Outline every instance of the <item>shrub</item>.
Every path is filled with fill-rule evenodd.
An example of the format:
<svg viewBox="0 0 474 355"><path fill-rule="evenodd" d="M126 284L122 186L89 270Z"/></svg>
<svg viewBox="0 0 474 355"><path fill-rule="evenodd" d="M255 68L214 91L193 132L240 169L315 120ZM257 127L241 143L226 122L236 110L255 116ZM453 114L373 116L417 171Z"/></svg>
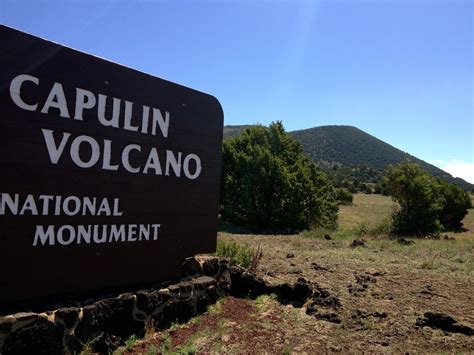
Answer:
<svg viewBox="0 0 474 355"><path fill-rule="evenodd" d="M371 224L365 221L358 223L354 229L354 232L357 237L370 236L370 237L383 236L387 236L392 234L392 224L390 219L385 219L381 222L376 224Z"/></svg>
<svg viewBox="0 0 474 355"><path fill-rule="evenodd" d="M389 168L386 173L387 183L393 199L399 204L399 207L393 216L393 225L395 234L402 235L413 235L422 236L439 232L441 228L441 224L438 218L443 206L442 196L440 196L439 187L435 179L425 172L416 164L407 161L397 166Z"/></svg>
<svg viewBox="0 0 474 355"><path fill-rule="evenodd" d="M374 194L382 194L383 190L383 188L382 184L378 183L377 183L374 188Z"/></svg>
<svg viewBox="0 0 474 355"><path fill-rule="evenodd" d="M216 256L224 257L229 258L230 265L235 265L247 268L251 265L252 261L253 250L249 246L245 245L241 245L233 241L225 241L218 238L216 252Z"/></svg>
<svg viewBox="0 0 474 355"><path fill-rule="evenodd" d="M256 231L277 231L294 232L316 226L335 228L338 208L336 202L334 189L325 175L302 151L301 145L288 135L280 122L270 124L269 128L258 126L248 128L240 135L224 141L223 148L221 196L221 214L223 219L235 225L244 226Z"/></svg>
<svg viewBox="0 0 474 355"><path fill-rule="evenodd" d="M390 167L386 174L386 182L393 199L400 205L393 216L393 226L395 234L402 235L415 235L422 236L430 234L435 234L442 230L457 229L462 226L461 221L467 213L468 209L472 207L472 203L467 193L457 186L435 178L422 170L418 165L409 162L405 162L395 167Z"/></svg>
<svg viewBox="0 0 474 355"><path fill-rule="evenodd" d="M363 183L360 185L361 191L362 192L364 192L366 194L372 194L372 189L370 185Z"/></svg>
<svg viewBox="0 0 474 355"><path fill-rule="evenodd" d="M444 199L444 203L439 218L441 223L445 229L459 229L463 226L461 222L468 212L468 209L472 208L472 202L468 193L456 185L448 183L439 179L438 183L441 187L441 192Z"/></svg>
<svg viewBox="0 0 474 355"><path fill-rule="evenodd" d="M336 199L340 205L351 205L353 201L353 194L349 191L346 189L337 189L336 192Z"/></svg>
<svg viewBox="0 0 474 355"><path fill-rule="evenodd" d="M350 185L348 188L348 191L353 194L357 193L358 190L357 189L354 185Z"/></svg>

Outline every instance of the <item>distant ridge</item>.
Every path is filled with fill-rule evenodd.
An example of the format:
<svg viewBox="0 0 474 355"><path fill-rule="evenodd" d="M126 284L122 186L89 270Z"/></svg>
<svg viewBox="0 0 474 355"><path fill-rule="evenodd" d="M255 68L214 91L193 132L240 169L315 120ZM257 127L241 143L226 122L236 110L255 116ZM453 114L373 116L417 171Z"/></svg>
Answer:
<svg viewBox="0 0 474 355"><path fill-rule="evenodd" d="M327 126L322 126L289 132L296 140L300 142L305 152L315 162L324 167L338 166L349 167L368 168L374 170L374 174L379 177L389 165L395 165L407 159L418 164L426 171L434 176L439 177L447 181L457 184L467 190L474 190L474 185L460 178L455 178L451 175L435 166L404 152L381 140L353 126L337 125L331 125ZM240 134L243 130L252 125L244 125L240 126L224 126L224 138L231 137Z"/></svg>

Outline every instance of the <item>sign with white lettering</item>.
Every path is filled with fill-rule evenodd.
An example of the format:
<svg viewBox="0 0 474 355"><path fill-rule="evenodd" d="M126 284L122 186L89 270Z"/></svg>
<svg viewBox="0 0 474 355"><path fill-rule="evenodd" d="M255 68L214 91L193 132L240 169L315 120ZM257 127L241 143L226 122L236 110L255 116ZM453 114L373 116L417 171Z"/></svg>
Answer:
<svg viewBox="0 0 474 355"><path fill-rule="evenodd" d="M183 260L190 255L215 251L219 192L223 113L218 101L211 96L0 25L0 229L0 305L22 300L165 280L179 276Z"/></svg>

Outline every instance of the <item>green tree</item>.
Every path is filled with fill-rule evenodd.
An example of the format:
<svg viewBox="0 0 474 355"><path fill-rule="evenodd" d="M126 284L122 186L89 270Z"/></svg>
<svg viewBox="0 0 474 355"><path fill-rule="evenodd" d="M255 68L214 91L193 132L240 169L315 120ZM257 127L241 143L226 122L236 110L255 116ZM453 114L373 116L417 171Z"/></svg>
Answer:
<svg viewBox="0 0 474 355"><path fill-rule="evenodd" d="M371 186L365 183L362 183L360 184L361 192L364 192L366 194L370 194L372 193L372 189Z"/></svg>
<svg viewBox="0 0 474 355"><path fill-rule="evenodd" d="M358 192L357 188L353 185L352 184L348 187L348 191L353 194L354 194Z"/></svg>
<svg viewBox="0 0 474 355"><path fill-rule="evenodd" d="M422 236L439 232L441 229L441 224L439 220L439 215L443 208L444 199L440 192L440 187L436 180L430 175L422 170L417 164L406 161L395 167L391 167L387 170L386 177L386 182L393 199L398 203L399 207L393 216L393 228L395 233L401 235L415 235Z"/></svg>
<svg viewBox="0 0 474 355"><path fill-rule="evenodd" d="M341 188L336 190L336 198L338 202L338 204L347 205L351 205L353 202L353 195L351 192L344 188Z"/></svg>
<svg viewBox="0 0 474 355"><path fill-rule="evenodd" d="M320 171L310 159L303 154L301 146L286 133L281 122L271 123L269 128L258 126L247 128L241 135L225 140L223 146L221 208L221 217L231 223L262 231L294 231L306 229L312 226L335 228L338 209L334 189L324 173Z"/></svg>
<svg viewBox="0 0 474 355"><path fill-rule="evenodd" d="M440 213L439 219L444 228L448 230L459 229L464 225L461 222L468 212L468 209L472 208L472 203L469 194L457 185L451 184L438 178L438 184L440 185L442 194L444 199L443 207Z"/></svg>
<svg viewBox="0 0 474 355"><path fill-rule="evenodd" d="M374 190L374 194L382 194L383 188L382 184L379 182L378 181L375 185Z"/></svg>

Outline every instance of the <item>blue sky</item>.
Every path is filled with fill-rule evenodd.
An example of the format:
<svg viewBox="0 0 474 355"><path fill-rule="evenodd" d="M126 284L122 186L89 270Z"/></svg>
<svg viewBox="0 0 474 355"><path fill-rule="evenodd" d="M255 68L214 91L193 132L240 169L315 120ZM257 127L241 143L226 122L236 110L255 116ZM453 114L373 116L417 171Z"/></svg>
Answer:
<svg viewBox="0 0 474 355"><path fill-rule="evenodd" d="M0 19L1 23L214 95L220 100L225 112L225 124L269 123L281 119L288 131L330 124L353 125L401 149L441 167L474 183L474 144L473 1L423 0L360 1L356 0L298 1L228 1L224 0L152 1L44 1L0 0Z"/></svg>

